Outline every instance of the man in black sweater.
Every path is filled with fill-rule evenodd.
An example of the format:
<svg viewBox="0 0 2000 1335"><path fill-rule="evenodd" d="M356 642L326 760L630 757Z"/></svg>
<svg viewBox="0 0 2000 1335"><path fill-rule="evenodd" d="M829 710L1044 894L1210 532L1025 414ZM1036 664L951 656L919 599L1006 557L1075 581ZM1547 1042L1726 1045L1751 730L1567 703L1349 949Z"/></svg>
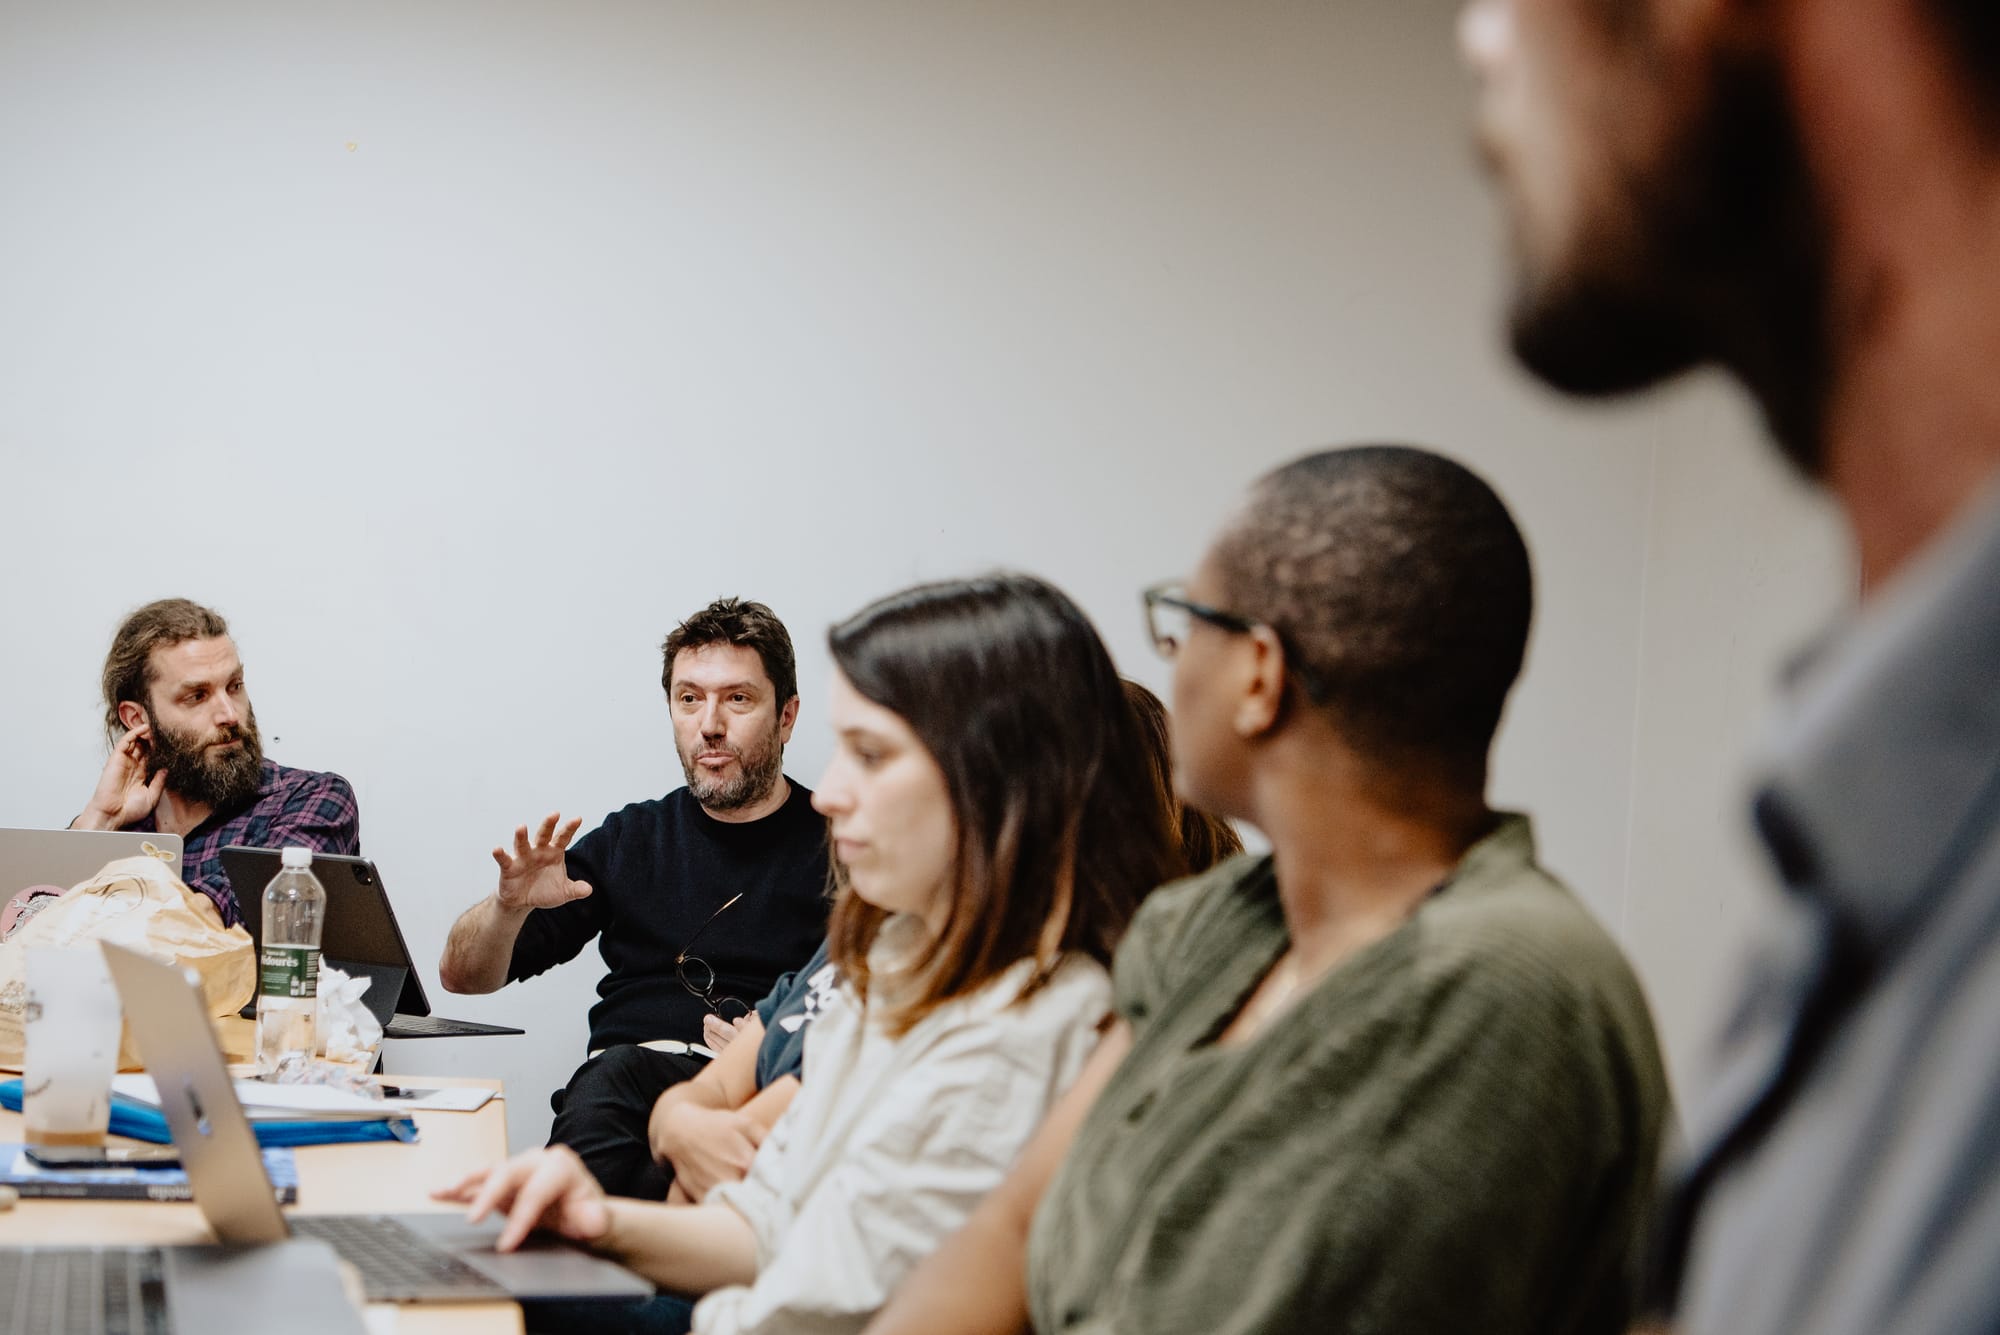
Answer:
<svg viewBox="0 0 2000 1335"><path fill-rule="evenodd" d="M550 814L532 838L524 825L516 831L513 851L493 850L500 872L497 890L458 918L449 935L438 972L447 991L486 993L574 958L594 936L608 969L590 1014L590 1056L553 1100L558 1114L550 1139L578 1150L609 1190L638 1195L664 1195L667 1177L651 1160L646 1121L660 1092L698 1072L715 1046L784 973L803 965L825 936L828 866L824 820L811 809L809 791L782 774L782 760L799 708L793 647L783 624L763 604L724 598L683 621L663 644L663 677L687 785L662 798L628 805L571 846L581 822Z"/></svg>

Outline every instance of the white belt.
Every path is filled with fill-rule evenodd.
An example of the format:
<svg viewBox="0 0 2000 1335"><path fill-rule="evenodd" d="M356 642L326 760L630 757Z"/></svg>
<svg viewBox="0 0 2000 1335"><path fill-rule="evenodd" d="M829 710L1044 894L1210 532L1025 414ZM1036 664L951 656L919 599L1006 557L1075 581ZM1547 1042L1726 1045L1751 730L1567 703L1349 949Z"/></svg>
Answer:
<svg viewBox="0 0 2000 1335"><path fill-rule="evenodd" d="M711 1059L716 1055L712 1050L702 1045L673 1040L649 1040L635 1045L669 1055L690 1055ZM597 1048L590 1050L587 1054L589 1058L597 1058L607 1049Z"/></svg>

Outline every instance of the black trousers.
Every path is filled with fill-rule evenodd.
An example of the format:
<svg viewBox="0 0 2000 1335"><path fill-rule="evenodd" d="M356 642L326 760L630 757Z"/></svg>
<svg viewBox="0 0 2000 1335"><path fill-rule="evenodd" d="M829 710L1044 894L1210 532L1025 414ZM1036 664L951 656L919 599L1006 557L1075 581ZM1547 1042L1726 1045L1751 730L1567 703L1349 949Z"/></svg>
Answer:
<svg viewBox="0 0 2000 1335"><path fill-rule="evenodd" d="M573 1301L520 1304L527 1335L685 1335L691 1328L693 1300L674 1295L663 1295L634 1304Z"/></svg>
<svg viewBox="0 0 2000 1335"><path fill-rule="evenodd" d="M694 1300L665 1294L632 1305L604 1302L567 1301L520 1304L527 1335L686 1335L690 1330Z"/></svg>
<svg viewBox="0 0 2000 1335"><path fill-rule="evenodd" d="M606 1191L614 1195L662 1201L672 1181L672 1168L654 1161L647 1134L651 1111L661 1092L698 1074L708 1060L695 1055L667 1054L634 1045L617 1045L588 1060L550 1100L556 1114L548 1143L567 1145L580 1156Z"/></svg>

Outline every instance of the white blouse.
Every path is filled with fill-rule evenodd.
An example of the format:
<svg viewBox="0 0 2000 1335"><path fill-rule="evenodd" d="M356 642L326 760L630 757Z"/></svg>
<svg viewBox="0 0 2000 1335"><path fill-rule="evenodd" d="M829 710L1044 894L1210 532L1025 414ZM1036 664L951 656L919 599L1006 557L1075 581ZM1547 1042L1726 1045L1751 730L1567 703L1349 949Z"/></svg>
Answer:
<svg viewBox="0 0 2000 1335"><path fill-rule="evenodd" d="M1095 1045L1110 1003L1109 975L1095 961L1077 955L1064 961L1040 991L1019 999L1034 963L1022 960L981 991L939 1007L899 1039L874 1022L850 983L807 1033L802 1089L757 1151L745 1180L713 1188L706 1201L726 1204L747 1219L756 1237L758 1276L752 1284L715 1290L694 1309L696 1335L771 1335L859 1331L915 1266L963 1223L1006 1173L1053 1103L1074 1079ZM871 952L871 965L892 959L898 923L892 919Z"/></svg>

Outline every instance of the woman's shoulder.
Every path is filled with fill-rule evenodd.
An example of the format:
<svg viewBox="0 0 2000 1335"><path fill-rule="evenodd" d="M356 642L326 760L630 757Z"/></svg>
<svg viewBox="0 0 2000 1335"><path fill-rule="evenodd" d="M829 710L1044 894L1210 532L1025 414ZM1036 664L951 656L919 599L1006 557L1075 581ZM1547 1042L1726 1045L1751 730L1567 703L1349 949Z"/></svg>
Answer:
<svg viewBox="0 0 2000 1335"><path fill-rule="evenodd" d="M1010 1023L1024 1015L1059 1026L1080 1015L1093 1026L1108 1009L1111 990L1110 973L1102 963L1080 952L1068 952L1046 973L1033 958L1017 961L983 990L965 999L969 1015Z"/></svg>
<svg viewBox="0 0 2000 1335"><path fill-rule="evenodd" d="M1032 1005L1045 996L1051 999L1045 1004L1058 1009L1070 1008L1080 1003L1098 1003L1100 1013L1108 1004L1111 988L1111 977L1108 968L1097 960L1079 952L1071 952L1062 959L1038 989L1025 998Z"/></svg>
<svg viewBox="0 0 2000 1335"><path fill-rule="evenodd" d="M1060 1018L1071 1011L1090 1010L1092 1024L1107 1010L1112 982L1106 966L1080 952L1067 952L1049 969L1031 957L1017 960L981 985L936 1005L912 1028L907 1037L937 1039L972 1028L997 1025L1019 1027L1023 1013ZM844 977L839 982L842 1001L857 1017L894 998L889 990L896 966L907 963L913 949L909 925L898 917L886 925L869 955L876 986L884 992L864 998L854 980Z"/></svg>
<svg viewBox="0 0 2000 1335"><path fill-rule="evenodd" d="M1034 960L1021 960L978 990L940 1004L882 1051L894 1051L893 1064L909 1077L941 1082L944 1087L970 1086L991 1094L1023 1080L1044 1081L1050 1067L1073 1068L1094 1042L1110 1009L1112 985L1105 967L1084 955L1065 957L1037 986Z"/></svg>

